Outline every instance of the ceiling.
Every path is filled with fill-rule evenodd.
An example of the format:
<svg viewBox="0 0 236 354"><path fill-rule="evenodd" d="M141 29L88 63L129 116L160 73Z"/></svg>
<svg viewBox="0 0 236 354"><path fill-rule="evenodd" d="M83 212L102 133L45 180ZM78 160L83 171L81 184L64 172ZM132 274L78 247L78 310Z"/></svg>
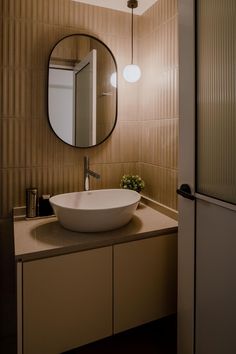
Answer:
<svg viewBox="0 0 236 354"><path fill-rule="evenodd" d="M127 0L71 0L74 1L84 3L97 6L108 8L120 11L128 12L132 11L127 7ZM157 0L139 0L138 3L138 8L134 9L134 14L138 15L142 15L146 10L154 4Z"/></svg>

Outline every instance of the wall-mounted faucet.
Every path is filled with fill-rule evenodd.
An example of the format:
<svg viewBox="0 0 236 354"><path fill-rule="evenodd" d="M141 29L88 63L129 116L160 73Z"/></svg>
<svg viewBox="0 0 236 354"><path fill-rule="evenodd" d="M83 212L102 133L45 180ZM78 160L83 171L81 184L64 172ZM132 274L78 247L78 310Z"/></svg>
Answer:
<svg viewBox="0 0 236 354"><path fill-rule="evenodd" d="M84 191L89 191L90 187L90 185L89 180L90 176L94 177L98 179L100 178L100 175L97 173L91 170L90 171L89 164L89 158L88 156L84 156Z"/></svg>

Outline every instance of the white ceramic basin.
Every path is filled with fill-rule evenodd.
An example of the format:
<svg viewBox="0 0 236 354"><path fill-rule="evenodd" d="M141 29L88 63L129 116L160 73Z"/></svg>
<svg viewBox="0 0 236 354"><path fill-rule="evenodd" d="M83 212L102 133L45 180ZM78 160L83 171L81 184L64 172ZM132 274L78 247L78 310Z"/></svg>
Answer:
<svg viewBox="0 0 236 354"><path fill-rule="evenodd" d="M141 197L137 192L131 190L119 189L105 189L101 190L97 190L78 192L69 193L57 195L50 198L50 202L58 219L62 226L69 230L83 232L95 232L106 231L118 228L128 223L131 219Z"/></svg>

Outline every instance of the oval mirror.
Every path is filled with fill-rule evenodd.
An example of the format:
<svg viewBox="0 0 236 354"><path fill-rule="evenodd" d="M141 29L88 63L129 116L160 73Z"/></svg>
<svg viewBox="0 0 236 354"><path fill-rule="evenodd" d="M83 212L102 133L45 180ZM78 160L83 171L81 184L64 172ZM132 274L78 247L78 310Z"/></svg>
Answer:
<svg viewBox="0 0 236 354"><path fill-rule="evenodd" d="M116 124L117 112L117 67L115 59L109 48L104 43L92 36L83 34L75 34L63 38L55 45L49 57L48 72L48 112L49 122L53 130L60 139L73 146L86 148L100 144L111 134Z"/></svg>

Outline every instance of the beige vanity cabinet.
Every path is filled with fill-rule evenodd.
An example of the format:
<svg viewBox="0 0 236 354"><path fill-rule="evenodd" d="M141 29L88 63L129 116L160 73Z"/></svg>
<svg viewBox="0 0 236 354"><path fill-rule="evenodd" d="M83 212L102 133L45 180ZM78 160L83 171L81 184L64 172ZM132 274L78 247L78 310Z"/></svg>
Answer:
<svg viewBox="0 0 236 354"><path fill-rule="evenodd" d="M22 276L23 322L23 354L57 354L62 352L108 336L112 335L112 247L105 247L97 249L25 262L23 262Z"/></svg>
<svg viewBox="0 0 236 354"><path fill-rule="evenodd" d="M113 253L114 259L114 334L172 314L176 312L176 297L177 292L176 288L177 268L177 234L170 234L172 235L161 236L115 245Z"/></svg>
<svg viewBox="0 0 236 354"><path fill-rule="evenodd" d="M173 233L168 235L161 235L100 248L19 263L21 268L20 275L18 282L23 289L18 288L18 309L19 317L18 323L22 321L22 331L19 335L19 353L28 354L57 354L112 335L157 319L164 317L176 312L177 235ZM21 324L17 327L21 328Z"/></svg>

